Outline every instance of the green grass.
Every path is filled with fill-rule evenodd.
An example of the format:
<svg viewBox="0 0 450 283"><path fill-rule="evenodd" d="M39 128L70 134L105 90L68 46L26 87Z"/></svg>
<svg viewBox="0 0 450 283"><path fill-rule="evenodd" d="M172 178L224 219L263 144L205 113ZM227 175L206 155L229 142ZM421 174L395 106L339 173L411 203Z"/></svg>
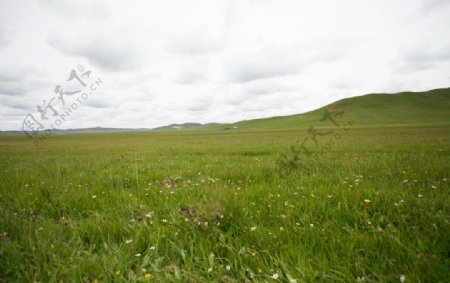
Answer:
<svg viewBox="0 0 450 283"><path fill-rule="evenodd" d="M447 282L450 277L450 196L449 191L450 125L431 126L375 127L354 127L346 131L329 128L341 134L341 138L325 148L332 135L318 137L319 145L307 144L313 154L303 161L301 169L288 172L278 170L277 164L280 154L289 154L289 146L307 136L305 129L289 130L196 132L75 134L51 136L37 148L23 136L0 136L0 279L5 282L119 282L132 281L171 282L218 282L273 281L273 274L278 274L280 282L355 282L358 278L370 282L398 282L403 274L408 282ZM364 199L372 200L370 204L364 204Z"/></svg>

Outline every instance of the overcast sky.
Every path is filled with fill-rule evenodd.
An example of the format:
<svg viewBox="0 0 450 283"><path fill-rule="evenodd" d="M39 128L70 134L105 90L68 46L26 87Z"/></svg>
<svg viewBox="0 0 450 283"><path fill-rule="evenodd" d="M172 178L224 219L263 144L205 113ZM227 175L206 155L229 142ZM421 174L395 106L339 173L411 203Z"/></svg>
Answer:
<svg viewBox="0 0 450 283"><path fill-rule="evenodd" d="M64 90L71 90L74 81L67 82L70 71L80 64L91 71L90 79L100 78L103 82L59 128L108 127L149 128L173 123L194 122L231 122L246 119L301 113L342 98L376 92L419 91L450 86L450 0L328 0L238 0L122 1L0 0L0 130L20 130L25 116L30 113L38 120L43 119L36 108L57 95L54 91L56 85L61 85ZM52 101L55 112L61 113L63 107L60 100L56 99ZM51 121L53 113L48 110L46 122Z"/></svg>

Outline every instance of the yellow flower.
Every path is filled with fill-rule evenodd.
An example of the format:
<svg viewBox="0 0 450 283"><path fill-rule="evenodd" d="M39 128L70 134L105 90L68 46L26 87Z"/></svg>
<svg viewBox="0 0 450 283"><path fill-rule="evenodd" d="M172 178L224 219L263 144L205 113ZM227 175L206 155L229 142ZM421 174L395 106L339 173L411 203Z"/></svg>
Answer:
<svg viewBox="0 0 450 283"><path fill-rule="evenodd" d="M152 276L152 274L148 273L147 272L144 276L145 279L150 279Z"/></svg>
<svg viewBox="0 0 450 283"><path fill-rule="evenodd" d="M262 273L263 272L261 268L258 268L257 272L260 273Z"/></svg>
<svg viewBox="0 0 450 283"><path fill-rule="evenodd" d="M364 204L368 204L367 205L371 203L372 201L369 199L364 199Z"/></svg>
<svg viewBox="0 0 450 283"><path fill-rule="evenodd" d="M98 281L99 280L95 279L94 278L93 283L98 283Z"/></svg>
<svg viewBox="0 0 450 283"><path fill-rule="evenodd" d="M95 200L97 197L96 195L92 195L92 197L91 198Z"/></svg>
<svg viewBox="0 0 450 283"><path fill-rule="evenodd" d="M116 277L120 275L120 270L117 270L115 273L115 275Z"/></svg>

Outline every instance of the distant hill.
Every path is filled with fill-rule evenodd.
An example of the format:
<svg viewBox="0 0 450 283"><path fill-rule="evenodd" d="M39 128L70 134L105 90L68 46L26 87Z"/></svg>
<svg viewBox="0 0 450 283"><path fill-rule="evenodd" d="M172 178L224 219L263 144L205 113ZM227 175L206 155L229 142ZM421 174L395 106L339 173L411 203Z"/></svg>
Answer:
<svg viewBox="0 0 450 283"><path fill-rule="evenodd" d="M152 129L152 131L175 131L192 130L210 127L215 126L220 126L223 124L215 123L202 124L198 123L185 123L181 124L173 124L165 126Z"/></svg>
<svg viewBox="0 0 450 283"><path fill-rule="evenodd" d="M378 93L343 99L330 104L313 111L301 114L292 115L250 120L210 127L209 130L231 130L235 131L252 129L256 130L261 129L286 129L313 126L333 126L331 120L321 121L326 111L328 110L336 123L352 119L357 126L400 125L450 124L450 88L445 88L422 92L404 92L392 94Z"/></svg>
<svg viewBox="0 0 450 283"><path fill-rule="evenodd" d="M148 131L151 129L143 128L111 128L95 127L91 127L93 128L89 128L67 129L54 129L50 131L54 134L73 133L98 133L105 132L103 133L112 132L129 132L144 131ZM0 134L23 134L23 132L21 131L0 131ZM41 130L42 133L46 130Z"/></svg>
<svg viewBox="0 0 450 283"><path fill-rule="evenodd" d="M207 124L193 123L173 124L152 129L142 128L137 129L125 128L103 128L99 127L78 129L58 130L53 132L60 133L71 132L75 133L82 132L113 132L136 131L187 131L191 130L220 131L234 131L249 130L294 129L313 125L317 127L326 126L333 126L331 119L321 121L327 110L337 124L352 119L356 126L423 125L439 125L450 124L450 87L422 92L404 92L391 94L377 93L343 99L330 104L313 111L300 114L242 121L229 124L211 123ZM0 134L17 134L21 131L0 131Z"/></svg>

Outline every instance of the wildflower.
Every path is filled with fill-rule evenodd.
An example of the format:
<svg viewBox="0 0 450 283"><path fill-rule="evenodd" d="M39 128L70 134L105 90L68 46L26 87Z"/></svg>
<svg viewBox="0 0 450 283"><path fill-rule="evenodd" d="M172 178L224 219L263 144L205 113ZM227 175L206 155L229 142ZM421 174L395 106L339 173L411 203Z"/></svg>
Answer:
<svg viewBox="0 0 450 283"><path fill-rule="evenodd" d="M148 273L147 272L144 276L145 279L150 279L152 276L152 274Z"/></svg>
<svg viewBox="0 0 450 283"><path fill-rule="evenodd" d="M135 254L135 257L140 257L141 255L142 254L139 253Z"/></svg>
<svg viewBox="0 0 450 283"><path fill-rule="evenodd" d="M151 250L155 250L155 246L151 246L150 249Z"/></svg>
<svg viewBox="0 0 450 283"><path fill-rule="evenodd" d="M133 242L133 240L131 239L128 240L127 241L126 239L125 244L129 244Z"/></svg>
<svg viewBox="0 0 450 283"><path fill-rule="evenodd" d="M257 271L258 273L262 273L264 271L260 268L258 268Z"/></svg>
<svg viewBox="0 0 450 283"><path fill-rule="evenodd" d="M372 202L370 199L364 199L363 202L364 200L364 204L368 205L369 204Z"/></svg>
<svg viewBox="0 0 450 283"><path fill-rule="evenodd" d="M290 283L297 283L297 280L295 279L290 279Z"/></svg>
<svg viewBox="0 0 450 283"><path fill-rule="evenodd" d="M405 282L406 278L404 275L401 275L400 277L400 281L401 283Z"/></svg>
<svg viewBox="0 0 450 283"><path fill-rule="evenodd" d="M120 270L118 270L115 272L115 276L118 277L120 274Z"/></svg>
<svg viewBox="0 0 450 283"><path fill-rule="evenodd" d="M255 226L253 227L252 228L251 226L250 231L254 232L252 231L256 231L257 227Z"/></svg>
<svg viewBox="0 0 450 283"><path fill-rule="evenodd" d="M90 197L94 200L98 197L95 195L93 195Z"/></svg>
<svg viewBox="0 0 450 283"><path fill-rule="evenodd" d="M212 270L214 269L210 268L208 269L208 273L212 272Z"/></svg>
<svg viewBox="0 0 450 283"><path fill-rule="evenodd" d="M231 266L229 265L228 266L227 264L226 269L228 272L231 268Z"/></svg>
<svg viewBox="0 0 450 283"><path fill-rule="evenodd" d="M310 227L313 228L314 226L313 222L312 224L311 222Z"/></svg>
<svg viewBox="0 0 450 283"><path fill-rule="evenodd" d="M420 198L424 195L421 194L419 194L418 197Z"/></svg>
<svg viewBox="0 0 450 283"><path fill-rule="evenodd" d="M278 273L274 273L272 276L272 279L277 280L279 277Z"/></svg>

